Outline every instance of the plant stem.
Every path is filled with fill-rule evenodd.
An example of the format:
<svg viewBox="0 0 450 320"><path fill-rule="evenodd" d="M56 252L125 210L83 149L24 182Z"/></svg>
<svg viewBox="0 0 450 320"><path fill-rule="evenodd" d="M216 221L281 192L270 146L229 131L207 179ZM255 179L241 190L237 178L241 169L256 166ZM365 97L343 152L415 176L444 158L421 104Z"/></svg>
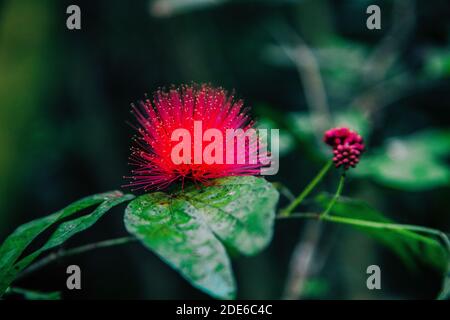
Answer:
<svg viewBox="0 0 450 320"><path fill-rule="evenodd" d="M323 219L329 216L329 213L336 202L340 196L341 195L345 180L345 173L343 173L340 178L337 190L335 194L331 200L328 204L324 212L320 215L320 219Z"/></svg>
<svg viewBox="0 0 450 320"><path fill-rule="evenodd" d="M372 228L405 231L409 231L430 234L441 239L450 255L450 241L448 236L443 232L439 230L431 228L407 224L401 224L381 222L363 220L329 215L329 213L340 196L345 182L345 173L341 175L341 176L337 190L335 194L323 212L319 214L313 212L295 213L291 214L291 210L289 210L287 215L282 213L277 217L278 219L295 218L307 218L318 219L338 223ZM310 185L322 174L320 174L313 180L296 200L301 198L300 203L306 195L302 197L302 195L310 192L314 186L310 189ZM288 208L297 206L292 204ZM321 172L328 170L324 168ZM426 239L420 238L423 242ZM304 191L309 189L309 192Z"/></svg>
<svg viewBox="0 0 450 320"><path fill-rule="evenodd" d="M423 233L433 235L441 239L450 255L450 241L447 235L443 232L439 230L427 227L417 226L418 225L402 224L390 223L371 221L350 218L335 216L321 214L317 213L309 212L303 213L293 213L288 217L278 216L277 219L296 218L303 218L320 219L325 221L344 224L378 229L396 230L403 231L409 231ZM422 238L418 239L423 241L427 238Z"/></svg>
<svg viewBox="0 0 450 320"><path fill-rule="evenodd" d="M18 278L24 277L61 258L75 255L90 251L96 249L114 246L123 244L138 240L137 238L128 236L127 237L116 238L88 244L66 250L60 250L50 254L38 261L31 265L20 274Z"/></svg>
<svg viewBox="0 0 450 320"><path fill-rule="evenodd" d="M281 211L280 215L286 217L288 217L295 208L305 199L316 186L323 178L330 168L333 162L329 160L326 164L314 178L305 188L301 193L295 200L291 202L289 206L282 210Z"/></svg>
<svg viewBox="0 0 450 320"><path fill-rule="evenodd" d="M441 239L445 245L450 254L450 242L448 238L442 231L431 228L414 225L404 224L388 223L362 220L342 217L334 216L327 216L322 218L327 221L358 226L368 227L373 228L379 229L396 230L406 230L415 232L419 232L433 235Z"/></svg>

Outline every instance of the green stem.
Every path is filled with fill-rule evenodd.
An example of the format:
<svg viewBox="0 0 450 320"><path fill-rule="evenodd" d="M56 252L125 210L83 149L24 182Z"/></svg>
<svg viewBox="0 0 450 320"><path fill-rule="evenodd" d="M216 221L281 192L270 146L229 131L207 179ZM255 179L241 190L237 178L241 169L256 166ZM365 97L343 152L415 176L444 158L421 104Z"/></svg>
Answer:
<svg viewBox="0 0 450 320"><path fill-rule="evenodd" d="M340 178L337 190L335 194L331 200L328 204L324 212L320 215L320 219L324 219L329 216L329 213L336 202L340 196L342 192L345 180L345 173L343 173Z"/></svg>
<svg viewBox="0 0 450 320"><path fill-rule="evenodd" d="M280 214L277 218L281 219L290 218L307 218L318 219L338 223L364 227L392 230L405 231L410 231L429 234L441 239L450 255L450 241L447 235L442 231L431 228L414 225L369 221L343 217L333 216L329 214L342 192L345 181L345 173L341 175L341 176L337 190L335 194L323 212L319 214L311 212L297 213L291 214L290 210L287 215L285 214ZM419 240L425 241L426 240L419 235L415 234L416 238ZM298 197L301 198L305 191ZM409 235L413 237L413 234Z"/></svg>
<svg viewBox="0 0 450 320"><path fill-rule="evenodd" d="M291 213L310 193L323 178L328 171L332 165L333 161L330 161L326 163L326 164L314 178L305 188L298 197L291 202L289 206L282 210L280 214L285 217L289 216Z"/></svg>
<svg viewBox="0 0 450 320"><path fill-rule="evenodd" d="M418 232L432 235L440 238L446 247L450 254L450 241L447 235L443 232L439 230L431 228L414 225L406 224L401 224L380 222L363 220L356 219L329 215L324 216L323 214L308 212L303 213L293 213L288 217L278 216L277 219L294 218L304 218L321 219L325 221L344 224L362 227L366 227L370 228L391 230L406 231ZM418 240L425 241L426 238L417 238Z"/></svg>
<svg viewBox="0 0 450 320"><path fill-rule="evenodd" d="M450 254L450 242L447 236L441 231L431 228L414 225L404 224L388 223L371 221L367 221L356 219L334 216L327 216L322 218L327 221L358 226L374 228L378 229L395 230L400 230L398 231L406 230L415 232L419 232L433 235L441 239L445 245Z"/></svg>
<svg viewBox="0 0 450 320"><path fill-rule="evenodd" d="M22 272L18 278L21 278L40 269L45 266L53 262L58 259L69 256L77 255L86 252L96 249L114 246L123 244L138 240L134 237L122 237L120 238L116 238L88 244L66 250L60 250L50 254L38 261L31 265L26 269Z"/></svg>

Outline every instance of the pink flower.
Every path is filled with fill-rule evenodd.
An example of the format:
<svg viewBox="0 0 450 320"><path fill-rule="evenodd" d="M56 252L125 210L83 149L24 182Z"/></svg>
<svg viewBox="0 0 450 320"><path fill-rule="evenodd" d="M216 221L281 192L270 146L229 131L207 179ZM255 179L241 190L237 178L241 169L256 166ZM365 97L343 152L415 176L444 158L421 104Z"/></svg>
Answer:
<svg viewBox="0 0 450 320"><path fill-rule="evenodd" d="M329 130L325 132L324 137L324 142L332 147L334 155L333 160L335 164L336 168L343 166L345 170L349 169L351 167L355 167L360 160L360 156L365 150L365 148L362 137L354 131L344 127L342 128L334 128Z"/></svg>
<svg viewBox="0 0 450 320"><path fill-rule="evenodd" d="M225 136L227 129L242 129L244 133L253 128L254 124L247 113L249 109L244 107L242 100L236 100L223 89L211 87L207 85L186 85L178 88L157 91L154 95L153 102L148 99L140 102L140 108L134 106L132 111L139 124L137 129L136 146L131 148L130 164L136 167L132 172L131 181L128 186L146 190L163 189L176 182L184 184L185 180L203 183L210 179L236 175L255 175L260 173L262 162L240 164L236 163L196 163L192 161L188 163L175 163L171 154L178 141L173 141L172 136L175 130L182 128L192 136L195 136L196 126L200 121L203 133L210 129L216 129ZM244 151L236 151L235 158L239 155L248 158L250 154L257 153L261 145L257 144L246 146ZM192 154L194 154L197 141L192 141ZM206 147L204 143L199 151L204 152ZM228 151L224 145L224 154Z"/></svg>

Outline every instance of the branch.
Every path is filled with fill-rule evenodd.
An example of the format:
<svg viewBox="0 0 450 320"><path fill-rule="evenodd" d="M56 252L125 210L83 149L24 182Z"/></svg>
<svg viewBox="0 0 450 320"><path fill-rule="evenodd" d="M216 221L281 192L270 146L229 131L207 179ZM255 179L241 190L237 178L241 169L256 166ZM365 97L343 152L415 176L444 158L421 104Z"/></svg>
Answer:
<svg viewBox="0 0 450 320"><path fill-rule="evenodd" d="M50 254L38 261L31 265L20 274L16 279L22 278L34 272L55 261L61 258L76 255L97 249L119 245L138 240L134 237L122 237L120 238L111 239L89 244L84 245L74 248L66 250L62 249Z"/></svg>

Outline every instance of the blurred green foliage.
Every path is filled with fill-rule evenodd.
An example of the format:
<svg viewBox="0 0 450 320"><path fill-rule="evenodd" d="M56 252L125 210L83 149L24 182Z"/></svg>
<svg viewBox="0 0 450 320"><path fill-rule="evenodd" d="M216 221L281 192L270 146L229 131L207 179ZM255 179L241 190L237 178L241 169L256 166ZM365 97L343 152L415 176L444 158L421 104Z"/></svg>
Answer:
<svg viewBox="0 0 450 320"><path fill-rule="evenodd" d="M365 26L365 9L373 1L279 0L209 0L77 1L82 13L82 30L70 31L65 28L67 1L3 0L0 6L0 241L22 223L45 215L84 195L120 187L129 171L127 160L133 130L125 123L131 120L128 105L160 87L194 81L209 82L234 90L252 109L261 126L280 128L280 174L271 178L297 194L331 154L321 141L323 130L333 126L346 125L359 131L367 141L367 151L358 167L350 174L344 194L361 200L382 212L390 213L386 219L450 230L449 206L449 92L450 4L446 0L424 1L376 0L382 11L382 31L368 31ZM335 226L327 226L318 234L317 253L311 276L299 297L334 298L434 298L442 283L433 268L419 263L415 272L407 272L399 260L374 242L361 240L357 234L343 233ZM90 271L86 276L90 285L82 294L64 293L73 298L105 297L124 298L205 298L156 257L138 246L128 251L81 256L75 262L84 264ZM292 261L294 248L312 228L308 224L296 222L276 224L274 239L268 249L256 257L234 260L240 298L280 298L286 286L287 270ZM59 290L65 262L24 281L18 286L49 291ZM377 263L387 272L382 277L387 284L381 293L367 291L364 283L352 281L368 263ZM74 245L124 232L120 215L111 214L109 222L100 222L96 232L87 231L69 242ZM417 255L416 246L397 240L389 242ZM336 180L330 176L323 187L333 191ZM123 276L124 271L136 275L134 280ZM104 262L114 266L105 270L100 267ZM308 199L305 206L315 202Z"/></svg>
<svg viewBox="0 0 450 320"><path fill-rule="evenodd" d="M365 157L364 161L355 173L359 177L370 177L379 182L388 186L394 187L406 190L417 191L429 189L442 186L448 186L450 182L450 168L444 159L450 155L450 131L444 130L430 130L416 133L405 138L401 137L390 138L382 148L373 151Z"/></svg>
<svg viewBox="0 0 450 320"><path fill-rule="evenodd" d="M29 300L60 300L61 298L61 293L59 292L43 292L18 288L14 287L10 289L8 293L17 294L23 296L24 299Z"/></svg>
<svg viewBox="0 0 450 320"><path fill-rule="evenodd" d="M45 121L45 116L39 113L39 107L48 97L53 77L46 77L51 69L52 42L51 40L54 15L52 15L52 5L43 6L33 1L9 1L2 4L0 27L0 100L2 106L0 110L0 161L0 207L4 210L8 210L10 204L5 200L14 195L10 192L18 187L23 187L21 171L17 164L22 164L23 159L31 157L36 146L30 144L39 139L30 140L23 137L40 136L39 127L41 121ZM0 217L0 225L4 226L10 216L3 213ZM23 28L24 21L33 26L32 28Z"/></svg>

